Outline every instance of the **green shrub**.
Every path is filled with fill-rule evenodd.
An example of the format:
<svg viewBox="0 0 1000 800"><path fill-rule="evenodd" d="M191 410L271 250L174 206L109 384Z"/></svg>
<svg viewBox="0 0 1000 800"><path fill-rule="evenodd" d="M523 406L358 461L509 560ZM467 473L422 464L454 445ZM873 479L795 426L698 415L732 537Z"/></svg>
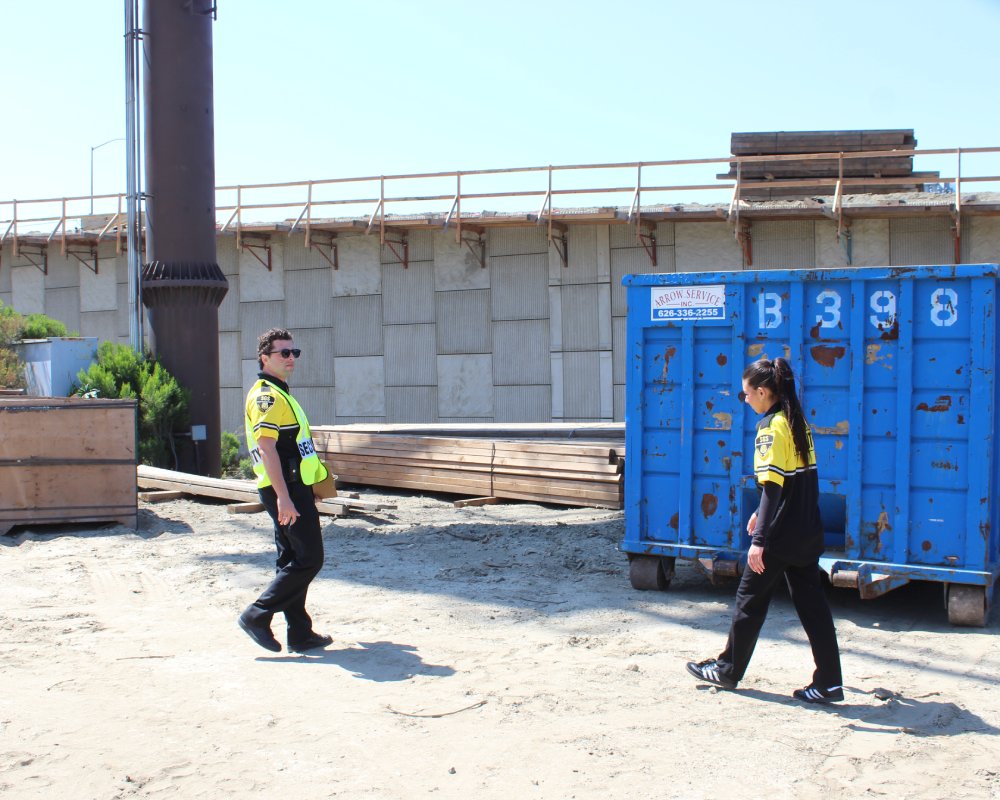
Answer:
<svg viewBox="0 0 1000 800"><path fill-rule="evenodd" d="M225 477L242 477L240 473L240 459L239 455L240 445L240 440L237 434L227 431L223 431L221 435L221 463L222 475Z"/></svg>
<svg viewBox="0 0 1000 800"><path fill-rule="evenodd" d="M127 345L104 342L98 346L97 362L78 374L76 395L138 400L139 430L139 454L141 463L159 467L172 467L175 463L172 433L188 426L189 393L151 356L141 357Z"/></svg>
<svg viewBox="0 0 1000 800"><path fill-rule="evenodd" d="M0 386L7 388L22 388L26 386L24 375L24 365L11 345L16 342L26 339L36 339L71 336L64 324L43 314L36 313L23 316L10 307L0 302Z"/></svg>
<svg viewBox="0 0 1000 800"><path fill-rule="evenodd" d="M40 313L33 313L26 316L19 337L21 339L41 339L57 337L64 337L77 334L71 334L63 323Z"/></svg>
<svg viewBox="0 0 1000 800"><path fill-rule="evenodd" d="M223 430L221 437L221 457L222 473L224 477L244 479L251 479L255 477L252 466L251 458L240 459L239 454L241 442L237 434Z"/></svg>
<svg viewBox="0 0 1000 800"><path fill-rule="evenodd" d="M12 308L0 302L0 387L9 388L25 388L24 365L11 345L20 338L20 332L23 326L23 317Z"/></svg>

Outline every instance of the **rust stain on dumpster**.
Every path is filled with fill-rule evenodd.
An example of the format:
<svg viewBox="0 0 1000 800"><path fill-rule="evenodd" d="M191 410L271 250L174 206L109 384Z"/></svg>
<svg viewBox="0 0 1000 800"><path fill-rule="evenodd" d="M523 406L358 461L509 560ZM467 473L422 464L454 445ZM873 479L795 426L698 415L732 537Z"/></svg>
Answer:
<svg viewBox="0 0 1000 800"><path fill-rule="evenodd" d="M718 412L712 415L717 424L716 430L730 430L732 426L732 415L725 412Z"/></svg>
<svg viewBox="0 0 1000 800"><path fill-rule="evenodd" d="M840 346L817 345L810 348L810 352L814 360L822 366L833 368L836 362L844 356L846 352L845 347Z"/></svg>
<svg viewBox="0 0 1000 800"><path fill-rule="evenodd" d="M749 356L757 356L761 354L764 347L764 343L756 343L748 346L747 351Z"/></svg>
<svg viewBox="0 0 1000 800"><path fill-rule="evenodd" d="M836 425L832 427L826 427L813 425L812 428L815 433L830 435L847 435L850 429L848 420L843 420L836 423Z"/></svg>
<svg viewBox="0 0 1000 800"><path fill-rule="evenodd" d="M728 357L724 354L719 354L716 359L717 363L721 366L725 366L728 362Z"/></svg>
<svg viewBox="0 0 1000 800"><path fill-rule="evenodd" d="M706 519L710 518L716 511L718 507L718 498L712 494L704 494L701 503L701 508L703 515Z"/></svg>
<svg viewBox="0 0 1000 800"><path fill-rule="evenodd" d="M882 345L876 343L866 345L866 349L865 364L870 365L879 364L885 368L891 370L892 353L881 354Z"/></svg>
<svg viewBox="0 0 1000 800"><path fill-rule="evenodd" d="M951 396L944 395L937 398L935 404L930 406L923 402L917 405L916 410L918 410L936 413L946 412L950 409L952 402Z"/></svg>
<svg viewBox="0 0 1000 800"><path fill-rule="evenodd" d="M880 332L880 338L883 340L898 340L899 336L899 324L897 319L894 318L889 326L877 325Z"/></svg>

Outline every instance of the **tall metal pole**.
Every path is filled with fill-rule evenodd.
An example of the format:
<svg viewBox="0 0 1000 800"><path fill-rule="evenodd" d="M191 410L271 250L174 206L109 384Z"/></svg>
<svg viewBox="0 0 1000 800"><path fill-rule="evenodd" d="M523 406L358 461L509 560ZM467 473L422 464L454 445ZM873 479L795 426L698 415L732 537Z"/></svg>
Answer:
<svg viewBox="0 0 1000 800"><path fill-rule="evenodd" d="M141 227L142 222L140 178L141 150L139 134L139 118L137 102L140 75L138 55L141 37L139 22L138 0L125 0L126 110L126 191L127 213L127 257L129 336L130 345L139 355L144 352L141 289L142 258L141 253ZM93 202L93 187L90 195Z"/></svg>

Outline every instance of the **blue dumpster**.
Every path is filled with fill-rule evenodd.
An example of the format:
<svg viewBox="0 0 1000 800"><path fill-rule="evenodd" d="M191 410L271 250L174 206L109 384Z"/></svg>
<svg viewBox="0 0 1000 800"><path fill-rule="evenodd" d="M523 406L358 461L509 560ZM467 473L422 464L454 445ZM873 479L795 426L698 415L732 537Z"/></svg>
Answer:
<svg viewBox="0 0 1000 800"><path fill-rule="evenodd" d="M752 472L756 416L738 397L743 369L756 358L784 356L792 362L816 445L827 550L820 563L834 585L856 587L864 598L873 598L913 580L942 582L950 621L957 624L984 625L1000 568L1000 455L997 451L1000 389L996 374L998 335L997 264L881 268L634 275L623 278L628 294L626 415L625 537L621 548L629 555L631 582L637 588L667 588L677 558L691 560L711 577L741 575L749 542L745 527L759 500Z"/></svg>

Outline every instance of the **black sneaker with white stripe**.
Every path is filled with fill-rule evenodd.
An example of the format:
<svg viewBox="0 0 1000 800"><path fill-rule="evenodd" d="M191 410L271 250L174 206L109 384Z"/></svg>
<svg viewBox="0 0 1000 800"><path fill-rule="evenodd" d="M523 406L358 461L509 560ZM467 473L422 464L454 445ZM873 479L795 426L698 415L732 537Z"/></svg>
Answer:
<svg viewBox="0 0 1000 800"><path fill-rule="evenodd" d="M813 703L826 704L843 701L844 699L844 694L841 686L835 686L824 689L811 685L801 689L795 690L792 697L806 702Z"/></svg>
<svg viewBox="0 0 1000 800"><path fill-rule="evenodd" d="M687 671L692 675L702 681L726 689L735 689L738 682L732 680L720 673L716 659L710 659L700 662L688 662L686 665Z"/></svg>

